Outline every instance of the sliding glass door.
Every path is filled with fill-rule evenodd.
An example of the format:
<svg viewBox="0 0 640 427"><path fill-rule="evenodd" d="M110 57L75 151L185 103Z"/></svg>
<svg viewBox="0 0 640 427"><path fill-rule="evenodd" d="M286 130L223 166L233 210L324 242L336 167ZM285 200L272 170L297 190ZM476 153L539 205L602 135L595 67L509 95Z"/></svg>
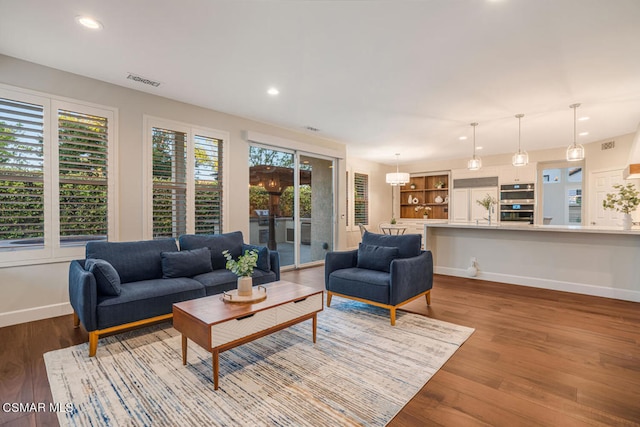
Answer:
<svg viewBox="0 0 640 427"><path fill-rule="evenodd" d="M277 148L255 145L251 145L249 152L250 181L249 194L250 243L258 245L268 246L271 250L279 250L281 267L296 266L323 261L325 254L333 248L334 232L334 160Z"/></svg>
<svg viewBox="0 0 640 427"><path fill-rule="evenodd" d="M300 210L299 215L300 221L299 258L301 264L323 261L327 252L333 250L333 241L334 229L333 225L334 213L334 205L333 176L334 160L300 154L299 159L299 184L298 189Z"/></svg>

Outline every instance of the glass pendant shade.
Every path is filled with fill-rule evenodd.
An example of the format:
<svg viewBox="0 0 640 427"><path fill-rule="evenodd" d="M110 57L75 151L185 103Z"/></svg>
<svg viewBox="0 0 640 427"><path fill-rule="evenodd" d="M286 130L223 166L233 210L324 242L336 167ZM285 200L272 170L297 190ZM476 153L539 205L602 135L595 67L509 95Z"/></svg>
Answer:
<svg viewBox="0 0 640 427"><path fill-rule="evenodd" d="M512 158L512 165L517 167L519 166L523 166L527 165L529 161L528 154L526 151L520 151L516 153L515 153Z"/></svg>
<svg viewBox="0 0 640 427"><path fill-rule="evenodd" d="M521 118L524 117L524 114L518 114L514 116L518 119L519 126L518 145L518 152L513 155L512 160L512 165L518 167L527 165L529 161L528 153L521 150L521 125L520 127Z"/></svg>
<svg viewBox="0 0 640 427"><path fill-rule="evenodd" d="M566 161L579 161L584 160L585 156L585 149L581 144L577 144L576 140L577 130L577 109L581 104L578 103L568 106L574 110L574 135L573 144L568 147L566 151Z"/></svg>
<svg viewBox="0 0 640 427"><path fill-rule="evenodd" d="M468 161L468 167L467 165L468 170L479 170L482 166L482 162L480 158L480 157L474 155L473 158Z"/></svg>
<svg viewBox="0 0 640 427"><path fill-rule="evenodd" d="M402 186L410 181L410 177L409 173L403 173L399 172L398 159L400 153L396 153L396 173L386 173L386 183L392 186Z"/></svg>
<svg viewBox="0 0 640 427"><path fill-rule="evenodd" d="M584 160L585 156L585 151L584 147L580 144L576 144L574 143L567 148L566 155L566 160L569 161L577 161Z"/></svg>
<svg viewBox="0 0 640 427"><path fill-rule="evenodd" d="M469 124L473 127L473 157L468 162L467 168L472 171L479 170L482 166L482 162L480 158L475 154L476 148L475 132L475 128L479 124L474 122L474 123Z"/></svg>

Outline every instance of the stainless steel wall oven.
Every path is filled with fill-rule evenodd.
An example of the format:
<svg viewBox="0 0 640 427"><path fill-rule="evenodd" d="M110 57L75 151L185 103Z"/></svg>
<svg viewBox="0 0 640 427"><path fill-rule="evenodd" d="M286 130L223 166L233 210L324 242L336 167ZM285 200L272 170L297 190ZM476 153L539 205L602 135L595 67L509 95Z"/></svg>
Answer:
<svg viewBox="0 0 640 427"><path fill-rule="evenodd" d="M535 187L533 183L527 184L519 184L501 185L500 190L500 221L523 222L533 224L535 211Z"/></svg>

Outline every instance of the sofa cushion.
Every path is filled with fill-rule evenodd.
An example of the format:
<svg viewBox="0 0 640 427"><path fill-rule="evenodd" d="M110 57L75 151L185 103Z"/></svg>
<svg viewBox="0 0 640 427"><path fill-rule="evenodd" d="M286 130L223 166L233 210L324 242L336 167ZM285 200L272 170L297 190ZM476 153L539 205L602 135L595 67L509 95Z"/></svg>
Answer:
<svg viewBox="0 0 640 427"><path fill-rule="evenodd" d="M206 247L197 249L175 252L161 252L163 278L191 277L196 275L212 271L211 258L210 250Z"/></svg>
<svg viewBox="0 0 640 427"><path fill-rule="evenodd" d="M143 280L162 279L161 252L177 251L178 249L174 238L129 242L115 242L91 241L86 244L86 258L93 258L106 260L113 266L120 276L121 283L135 282Z"/></svg>
<svg viewBox="0 0 640 427"><path fill-rule="evenodd" d="M104 295L116 296L121 294L121 281L118 273L110 263L104 260L91 258L85 260L85 269L93 274L96 281L98 293Z"/></svg>
<svg viewBox="0 0 640 427"><path fill-rule="evenodd" d="M264 271L268 271L271 269L269 252L268 247L245 244L243 244L242 253L244 254L246 250L250 251L254 250L258 252L258 256L256 268Z"/></svg>
<svg viewBox="0 0 640 427"><path fill-rule="evenodd" d="M370 245L366 245L361 243L358 250L358 255L357 266L358 268L388 272L390 271L390 265L393 260L398 257L399 251L398 247L390 247Z"/></svg>
<svg viewBox="0 0 640 427"><path fill-rule="evenodd" d="M212 272L194 276L193 279L198 281L204 285L207 296L212 295L235 289L237 288L237 276L226 269L213 270ZM276 274L272 271L265 271L257 269L254 269L253 278L253 286L259 285L272 282L276 280Z"/></svg>
<svg viewBox="0 0 640 427"><path fill-rule="evenodd" d="M189 278L174 278L172 279L157 279L137 282L123 283L121 287L123 292L117 297L104 296L98 297L96 314L98 329L103 329L113 326L120 325L144 319L172 313L174 303L206 296L205 291L201 283Z"/></svg>
<svg viewBox="0 0 640 427"><path fill-rule="evenodd" d="M362 237L362 243L368 245L391 247L397 247L399 251L398 258L406 258L418 256L421 252L421 234L391 235L377 234L366 231Z"/></svg>
<svg viewBox="0 0 640 427"><path fill-rule="evenodd" d="M389 304L390 298L390 274L380 271L363 269L354 267L336 270L329 275L327 286L327 290L337 293L360 298L385 304Z"/></svg>
<svg viewBox="0 0 640 427"><path fill-rule="evenodd" d="M212 267L214 270L221 269L225 269L226 264L226 260L222 253L223 250L228 250L232 257L236 260L243 252L243 237L241 231L227 233L208 235L183 235L179 237L179 242L181 250L191 250L199 248L208 247L211 252Z"/></svg>

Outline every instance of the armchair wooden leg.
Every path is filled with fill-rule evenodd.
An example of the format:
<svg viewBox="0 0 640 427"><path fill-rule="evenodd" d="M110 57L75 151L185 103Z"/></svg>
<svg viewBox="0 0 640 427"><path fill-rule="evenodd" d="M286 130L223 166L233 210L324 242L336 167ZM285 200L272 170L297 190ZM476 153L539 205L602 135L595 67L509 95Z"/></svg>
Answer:
<svg viewBox="0 0 640 427"><path fill-rule="evenodd" d="M327 295L326 306L329 307L330 307L330 305L332 297L332 293L328 291L327 290Z"/></svg>
<svg viewBox="0 0 640 427"><path fill-rule="evenodd" d="M425 293L427 305L429 306L430 304L430 291L427 291L426 295Z"/></svg>
<svg viewBox="0 0 640 427"><path fill-rule="evenodd" d="M80 321L79 317L75 311L73 313L73 322L74 328L79 328L80 322Z"/></svg>
<svg viewBox="0 0 640 427"><path fill-rule="evenodd" d="M396 320L396 309L397 308L394 307L390 308L390 318L391 326L395 326Z"/></svg>
<svg viewBox="0 0 640 427"><path fill-rule="evenodd" d="M93 332L89 332L89 357L94 357L96 353L97 349L98 340L99 336L97 332L95 331L91 331Z"/></svg>

